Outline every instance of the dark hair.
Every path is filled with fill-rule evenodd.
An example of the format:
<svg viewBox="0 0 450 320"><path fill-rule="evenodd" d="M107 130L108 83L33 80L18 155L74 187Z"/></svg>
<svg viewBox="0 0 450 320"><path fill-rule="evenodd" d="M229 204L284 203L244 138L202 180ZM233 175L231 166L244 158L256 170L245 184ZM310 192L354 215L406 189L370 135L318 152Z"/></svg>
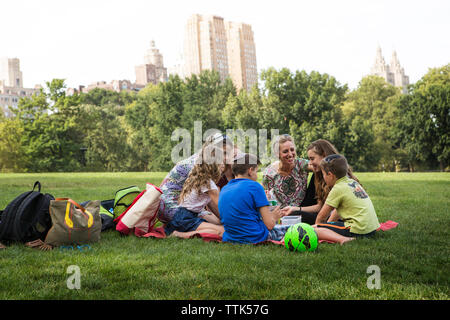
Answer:
<svg viewBox="0 0 450 320"><path fill-rule="evenodd" d="M321 156L321 157L325 157L332 154L337 154L338 152L336 148L333 144L328 141L323 139L320 139L313 142L308 146L307 151L312 150L317 154Z"/></svg>
<svg viewBox="0 0 450 320"><path fill-rule="evenodd" d="M247 154L243 154L235 159L231 168L232 172L235 176L239 175L243 175L247 174L249 168L256 168L260 163L259 159L254 155L246 153Z"/></svg>
<svg viewBox="0 0 450 320"><path fill-rule="evenodd" d="M342 155L338 154L334 154L326 157L321 161L320 166L326 173L332 172L338 179L343 177L347 175L348 169L348 164L346 158Z"/></svg>
<svg viewBox="0 0 450 320"><path fill-rule="evenodd" d="M330 155L339 153L334 145L330 142L324 139L318 139L310 144L307 149L307 151L311 150L315 153L322 157L325 157ZM326 184L321 171L314 173L314 177L316 196L318 200L322 203L324 203L328 195L330 188ZM347 175L352 179L359 182L357 178L353 173L352 169L349 165Z"/></svg>

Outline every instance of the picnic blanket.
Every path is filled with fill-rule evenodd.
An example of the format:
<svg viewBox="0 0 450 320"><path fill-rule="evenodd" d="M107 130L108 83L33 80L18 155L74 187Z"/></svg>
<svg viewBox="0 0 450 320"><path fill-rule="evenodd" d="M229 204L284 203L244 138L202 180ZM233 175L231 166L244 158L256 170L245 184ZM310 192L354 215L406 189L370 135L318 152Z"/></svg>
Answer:
<svg viewBox="0 0 450 320"><path fill-rule="evenodd" d="M167 237L164 230L164 226L155 228L149 232L145 232L136 228L135 230L135 234L137 237L152 238L157 238L162 239ZM222 237L215 234L205 233L198 233L191 236L190 238L200 238L207 242L222 242ZM387 231L396 228L399 223L389 220L388 221L381 223L377 231ZM265 240L265 241L254 243L254 245L274 244L279 245L284 245L284 241ZM331 241L320 240L319 243L335 243Z"/></svg>

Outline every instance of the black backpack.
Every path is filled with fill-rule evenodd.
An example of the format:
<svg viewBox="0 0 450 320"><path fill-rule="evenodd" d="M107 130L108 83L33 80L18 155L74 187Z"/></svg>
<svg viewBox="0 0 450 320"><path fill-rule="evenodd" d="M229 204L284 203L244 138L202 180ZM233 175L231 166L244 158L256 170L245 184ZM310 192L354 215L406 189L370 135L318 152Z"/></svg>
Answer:
<svg viewBox="0 0 450 320"><path fill-rule="evenodd" d="M32 190L24 193L20 195L10 202L4 210L0 212L0 240L25 242L32 241L39 239L44 240L46 235L51 227L52 223L49 211L50 201L54 199L53 195L40 193L41 187L40 181L36 181ZM33 190L38 186L38 191Z"/></svg>

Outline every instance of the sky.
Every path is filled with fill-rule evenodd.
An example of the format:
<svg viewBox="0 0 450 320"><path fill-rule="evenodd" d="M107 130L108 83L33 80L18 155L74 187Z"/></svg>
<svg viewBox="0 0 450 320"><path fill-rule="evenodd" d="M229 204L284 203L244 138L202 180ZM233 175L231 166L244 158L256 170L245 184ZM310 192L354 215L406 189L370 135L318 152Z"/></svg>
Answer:
<svg viewBox="0 0 450 320"><path fill-rule="evenodd" d="M150 46L151 40L155 40L156 46L163 55L165 68L176 64L183 47L184 26L189 16L196 13L218 15L229 21L251 24L254 33L258 71L272 67L279 69L286 67L293 72L297 70L316 71L334 76L341 84L347 84L350 89L355 89L362 78L370 73L379 45L388 64L394 50L411 83L416 82L432 68L450 64L450 1L446 0L308 0L162 0L158 1L148 0L0 0L0 57L19 58L25 87L33 87L55 78L64 78L68 87L76 87L98 81L127 80L136 81L134 67L143 63L145 52Z"/></svg>

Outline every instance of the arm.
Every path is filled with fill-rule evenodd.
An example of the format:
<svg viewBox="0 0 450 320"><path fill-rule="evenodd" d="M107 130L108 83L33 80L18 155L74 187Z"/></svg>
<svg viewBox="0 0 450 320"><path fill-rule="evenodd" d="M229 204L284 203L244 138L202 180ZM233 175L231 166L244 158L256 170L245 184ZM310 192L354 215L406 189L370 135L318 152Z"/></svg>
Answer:
<svg viewBox="0 0 450 320"><path fill-rule="evenodd" d="M284 207L282 210L285 215L290 215L294 213L294 212L301 211L305 212L314 213L319 212L322 207L322 206L319 202L318 204L311 206L306 207L290 206Z"/></svg>
<svg viewBox="0 0 450 320"><path fill-rule="evenodd" d="M275 209L271 211L270 212L269 206L263 206L258 209L261 215L263 221L266 226L269 230L272 230L276 223L278 219L282 217L283 215L281 211L279 206L275 207Z"/></svg>
<svg viewBox="0 0 450 320"><path fill-rule="evenodd" d="M315 205L304 207L300 207L302 211L312 213L316 213L320 211L322 207L322 204L319 202Z"/></svg>
<svg viewBox="0 0 450 320"><path fill-rule="evenodd" d="M212 213L220 219L219 209L218 208L219 192L216 188L215 190L210 190L207 192L211 199L211 200L208 205L209 208L211 209Z"/></svg>
<svg viewBox="0 0 450 320"><path fill-rule="evenodd" d="M338 221L341 218L339 214L336 209L334 209L331 214L330 219L329 217L328 222Z"/></svg>
<svg viewBox="0 0 450 320"><path fill-rule="evenodd" d="M330 213L334 208L328 205L329 204L324 204L322 208L318 214L316 219L315 224L322 223L326 222L328 217Z"/></svg>

